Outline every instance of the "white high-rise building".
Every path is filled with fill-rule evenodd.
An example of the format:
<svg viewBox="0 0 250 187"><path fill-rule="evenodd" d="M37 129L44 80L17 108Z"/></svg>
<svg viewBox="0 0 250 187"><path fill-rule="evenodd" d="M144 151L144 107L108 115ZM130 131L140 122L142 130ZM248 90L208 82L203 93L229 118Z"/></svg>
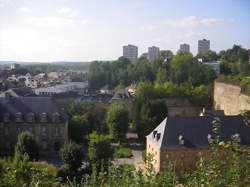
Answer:
<svg viewBox="0 0 250 187"><path fill-rule="evenodd" d="M159 58L160 58L160 49L158 47L152 46L153 47L149 47L148 50L148 60L152 62L153 61Z"/></svg>
<svg viewBox="0 0 250 187"><path fill-rule="evenodd" d="M135 62L137 60L138 54L138 47L133 45L130 45L130 44L126 46L123 46L123 57L127 58L128 59L132 62Z"/></svg>
<svg viewBox="0 0 250 187"><path fill-rule="evenodd" d="M180 49L181 51L185 51L189 53L190 53L190 45L188 44L184 44L186 43L180 45Z"/></svg>
<svg viewBox="0 0 250 187"><path fill-rule="evenodd" d="M206 51L210 50L210 40L202 39L204 40L199 40L198 43L198 54L201 53L205 52Z"/></svg>

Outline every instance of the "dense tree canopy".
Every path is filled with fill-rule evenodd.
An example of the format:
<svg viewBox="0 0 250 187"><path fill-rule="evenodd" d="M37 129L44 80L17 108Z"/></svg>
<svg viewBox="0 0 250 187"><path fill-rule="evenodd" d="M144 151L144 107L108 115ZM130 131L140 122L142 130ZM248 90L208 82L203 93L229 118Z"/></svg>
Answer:
<svg viewBox="0 0 250 187"><path fill-rule="evenodd" d="M108 110L107 115L107 123L109 128L110 136L116 140L117 140L121 141L125 139L129 124L129 112L127 107L124 103L118 102L114 102L116 103L112 103L112 104Z"/></svg>
<svg viewBox="0 0 250 187"><path fill-rule="evenodd" d="M111 161L113 157L113 152L112 147L111 147L109 138L107 136L99 134L95 131L89 135L89 142L88 155L90 162L91 165L95 166L99 169L103 166L105 169L108 165L110 160Z"/></svg>
<svg viewBox="0 0 250 187"><path fill-rule="evenodd" d="M18 135L17 142L15 148L15 152L16 152L22 155L26 153L28 155L31 160L38 160L39 158L39 147L33 135L28 131L24 131Z"/></svg>

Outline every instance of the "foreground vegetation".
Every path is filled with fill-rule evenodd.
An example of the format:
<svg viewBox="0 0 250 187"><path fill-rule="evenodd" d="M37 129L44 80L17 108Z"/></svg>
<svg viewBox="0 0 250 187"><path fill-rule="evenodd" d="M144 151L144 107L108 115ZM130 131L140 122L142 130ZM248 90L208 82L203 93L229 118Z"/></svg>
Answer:
<svg viewBox="0 0 250 187"><path fill-rule="evenodd" d="M174 166L165 164L165 169L157 175L154 174L151 156L148 157L145 171L137 170L132 166L127 165L117 166L112 165L109 163L108 167L101 167L99 170L94 163L91 167L91 170L87 171L85 167L80 167L75 165L76 161L67 154L68 150L72 147L76 155L79 155L77 146L71 144L62 150L64 162L68 164L68 169L71 171L78 172L80 175L75 174L71 176L66 176L66 180L62 180L61 170L57 173L55 168L49 164L38 162L33 162L29 160L28 154L21 155L17 151L13 159L0 160L0 186L3 187L29 186L44 187L54 186L75 187L94 186L92 187L101 186L113 187L120 186L150 186L160 186L176 186L176 185L191 186L249 186L250 182L250 152L249 147L240 146L238 145L239 137L237 134L233 135L231 141L227 142L221 141L219 134L220 124L219 120L215 119L213 122L213 132L211 148L211 155L209 159L205 159L201 154L197 163L197 168L193 171L185 173L178 173L174 172ZM93 142L95 142L102 137L98 137L95 133ZM78 170L71 169L72 166L76 166Z"/></svg>

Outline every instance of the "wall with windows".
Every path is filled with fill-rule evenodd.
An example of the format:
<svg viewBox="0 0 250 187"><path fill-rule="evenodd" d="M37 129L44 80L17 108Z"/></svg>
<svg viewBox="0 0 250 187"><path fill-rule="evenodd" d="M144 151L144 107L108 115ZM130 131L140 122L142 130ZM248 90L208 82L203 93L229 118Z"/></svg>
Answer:
<svg viewBox="0 0 250 187"><path fill-rule="evenodd" d="M154 169L156 173L163 170L166 164L170 164L173 166L174 170L178 172L182 172L189 171L195 169L200 154L202 154L205 158L209 157L210 153L211 150L207 149L199 149L197 148L193 149L189 148L177 149L159 149L159 147L148 138L147 137L147 142L146 153L149 157L151 154L152 158L151 164L152 162Z"/></svg>
<svg viewBox="0 0 250 187"><path fill-rule="evenodd" d="M12 123L1 123L0 126L0 154L3 155L8 155L13 154L15 145L17 141L17 138L18 134L24 131L30 131L34 136L36 140L40 147L40 152L41 156L49 157L53 157L58 155L57 154L60 148L68 138L68 126L67 122L65 123L16 123L10 122Z"/></svg>

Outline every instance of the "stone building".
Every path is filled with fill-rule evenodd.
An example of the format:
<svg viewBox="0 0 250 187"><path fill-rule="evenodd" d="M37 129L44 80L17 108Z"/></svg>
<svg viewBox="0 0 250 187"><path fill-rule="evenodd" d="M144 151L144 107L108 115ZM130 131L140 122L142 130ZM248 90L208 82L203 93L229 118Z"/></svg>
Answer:
<svg viewBox="0 0 250 187"><path fill-rule="evenodd" d="M153 156L153 164L155 172L159 172L163 169L165 164L170 164L174 167L175 171L186 171L194 169L196 165L195 165L199 157L199 153L203 153L204 157L209 157L210 150L210 146L212 134L212 125L213 117L209 116L204 116L200 117L168 117L163 120L146 138L147 139L146 150L147 155L150 154ZM235 134L239 134L239 143L243 145L250 145L250 127L244 124L244 122L242 118L238 116L220 116L221 124L220 131L222 140L227 141L231 140L231 136Z"/></svg>
<svg viewBox="0 0 250 187"><path fill-rule="evenodd" d="M17 137L19 133L26 130L31 132L34 136L40 147L40 155L46 157L46 156L51 157L57 156L58 151L62 145L68 138L68 120L66 115L64 111L60 110L56 105L50 98L44 97L9 97L5 98L0 98L0 155L10 155L14 152L14 147L17 141Z"/></svg>

